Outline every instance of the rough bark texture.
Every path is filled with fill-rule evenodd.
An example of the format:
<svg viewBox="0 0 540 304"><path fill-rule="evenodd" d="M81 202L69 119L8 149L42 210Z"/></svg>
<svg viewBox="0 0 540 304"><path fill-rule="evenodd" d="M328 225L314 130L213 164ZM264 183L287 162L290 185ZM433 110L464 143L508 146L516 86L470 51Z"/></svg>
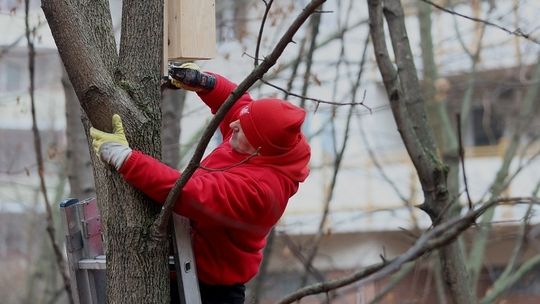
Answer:
<svg viewBox="0 0 540 304"><path fill-rule="evenodd" d="M370 29L377 61L386 89L397 126L404 143L418 174L424 194L424 202L420 207L430 215L434 225L444 222L448 217L446 210L450 201L447 184L447 168L438 156L431 131L426 119L425 104L421 91L405 26L403 10L399 1L395 0L388 0L382 1L368 0L370 19ZM470 288L468 276L462 254L458 243L454 242L441 249L441 254L443 273L446 285L453 299L456 304L465 304L475 303L475 299ZM386 20L397 67L392 63L385 40L383 21Z"/></svg>
<svg viewBox="0 0 540 304"><path fill-rule="evenodd" d="M82 107L92 126L105 131L111 131L111 118L113 113L119 113L123 119L125 131L131 147L159 158L161 150L160 135L161 121L159 85L162 41L163 2L154 0L148 1L124 1L120 57L116 52L108 1L80 1L76 0L60 1L42 1L42 6L68 75ZM148 231L160 208L122 180L119 174L92 156L97 194L107 242L107 298L109 303L168 303L168 271L167 258L168 248L166 240L150 240Z"/></svg>
<svg viewBox="0 0 540 304"><path fill-rule="evenodd" d="M429 123L434 132L436 143L441 156L448 167L447 187L451 198L456 198L459 190L459 158L457 138L446 107L446 99L449 88L445 86L444 80L441 80L440 85L436 85L438 81L438 73L435 59L434 48L432 38L431 5L420 1L418 3L418 14L419 20L422 55L423 71L423 90L426 102Z"/></svg>

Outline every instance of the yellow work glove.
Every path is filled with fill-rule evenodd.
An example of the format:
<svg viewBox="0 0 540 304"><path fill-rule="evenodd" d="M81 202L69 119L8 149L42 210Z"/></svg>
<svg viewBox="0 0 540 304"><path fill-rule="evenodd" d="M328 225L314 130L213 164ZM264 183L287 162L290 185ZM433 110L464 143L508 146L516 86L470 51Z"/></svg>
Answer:
<svg viewBox="0 0 540 304"><path fill-rule="evenodd" d="M90 130L90 135L92 139L92 145L95 152L103 162L105 162L113 166L118 170L119 170L125 161L131 154L132 150L129 146L128 142L125 136L124 130L120 116L117 114L113 114L112 119L113 133L109 133L101 131L92 127Z"/></svg>
<svg viewBox="0 0 540 304"><path fill-rule="evenodd" d="M212 90L216 84L216 80L215 76L200 71L199 66L194 63L185 63L179 66L175 63L171 63L168 68L169 78L170 82L173 87L180 88L196 92L207 91Z"/></svg>

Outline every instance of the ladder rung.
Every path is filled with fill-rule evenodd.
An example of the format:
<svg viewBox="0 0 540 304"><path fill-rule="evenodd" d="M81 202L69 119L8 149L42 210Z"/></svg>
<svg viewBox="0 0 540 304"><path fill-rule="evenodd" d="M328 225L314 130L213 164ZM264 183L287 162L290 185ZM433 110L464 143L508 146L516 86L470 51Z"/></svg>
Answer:
<svg viewBox="0 0 540 304"><path fill-rule="evenodd" d="M106 257L105 255L102 255L98 256L94 259L83 259L78 262L78 267L79 269L92 270L105 270L106 268ZM174 265L174 256L169 256L169 263L170 265Z"/></svg>
<svg viewBox="0 0 540 304"><path fill-rule="evenodd" d="M105 270L106 268L106 259L104 255L99 255L101 256L98 256L94 259L83 259L78 262L78 265L79 269L96 270Z"/></svg>

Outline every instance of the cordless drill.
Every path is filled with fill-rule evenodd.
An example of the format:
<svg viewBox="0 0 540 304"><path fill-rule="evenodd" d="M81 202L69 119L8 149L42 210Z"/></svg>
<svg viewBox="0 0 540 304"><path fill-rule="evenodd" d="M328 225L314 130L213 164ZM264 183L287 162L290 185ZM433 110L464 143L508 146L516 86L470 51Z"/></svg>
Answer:
<svg viewBox="0 0 540 304"><path fill-rule="evenodd" d="M186 64L180 65L179 63L171 62L168 66L169 79L173 79L188 87L195 89L198 91L205 90L209 90L213 89L216 83L216 79L213 75L202 72L196 69L190 67L186 67Z"/></svg>

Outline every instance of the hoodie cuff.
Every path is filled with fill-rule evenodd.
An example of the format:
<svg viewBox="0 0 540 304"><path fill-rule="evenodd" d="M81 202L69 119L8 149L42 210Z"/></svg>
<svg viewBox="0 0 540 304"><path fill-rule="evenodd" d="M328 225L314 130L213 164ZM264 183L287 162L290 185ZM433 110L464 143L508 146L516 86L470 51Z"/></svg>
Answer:
<svg viewBox="0 0 540 304"><path fill-rule="evenodd" d="M208 91L198 92L199 97L210 107L212 114L215 114L221 105L229 96L232 92L237 86L237 85L221 75L210 72L205 72L206 73L212 75L216 78L216 84L213 90Z"/></svg>
<svg viewBox="0 0 540 304"><path fill-rule="evenodd" d="M140 156L142 152L136 150L132 150L131 153L131 155L124 161L122 165L119 170L117 171L123 175L129 171L137 161Z"/></svg>

